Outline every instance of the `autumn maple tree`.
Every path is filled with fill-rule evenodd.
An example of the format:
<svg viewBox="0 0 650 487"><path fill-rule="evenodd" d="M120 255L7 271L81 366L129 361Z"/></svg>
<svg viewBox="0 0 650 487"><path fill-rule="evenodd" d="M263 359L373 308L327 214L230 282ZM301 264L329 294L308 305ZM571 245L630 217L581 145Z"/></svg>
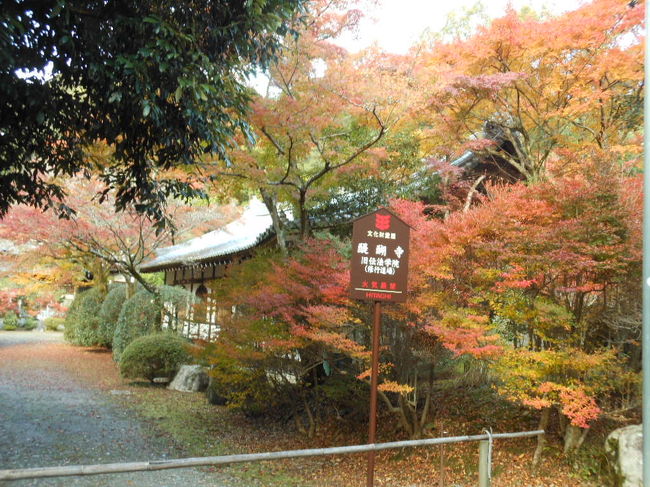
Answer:
<svg viewBox="0 0 650 487"><path fill-rule="evenodd" d="M364 346L352 339L356 325L349 309L346 290L347 264L332 241L308 240L290 256L261 254L252 260L233 269L227 283L217 287L217 300L226 307L237 306L234 314L222 314L220 322L221 331L216 342L207 345L203 353L213 366L212 374L219 382L230 386L224 391L233 406L252 408L251 403L288 402L293 411L293 417L299 427L311 436L317 426L320 402L314 400L324 380L322 376L325 370L339 375L343 355L360 361L366 353Z"/></svg>
<svg viewBox="0 0 650 487"><path fill-rule="evenodd" d="M513 9L466 39L436 40L429 46L422 45L418 64L418 78L422 88L428 92L428 100L418 116L430 128L423 131L424 143L430 154L440 158L450 157L465 148L472 151L494 166L496 171L507 178L535 180L546 175L549 165L574 162L559 155L568 152L580 154L592 149L611 150L628 157L640 152L639 137L642 114L643 66L643 4L613 0L596 0L561 16L542 19L532 15L521 15Z"/></svg>
<svg viewBox="0 0 650 487"><path fill-rule="evenodd" d="M408 82L412 66L407 59L372 49L352 55L333 42L341 33L355 28L362 14L353 1L318 1L310 3L310 16L297 28L301 35L287 37L280 55L269 69L267 90L253 99L250 118L255 140L251 142L242 139L239 147L231 152L233 164L215 168L208 165L205 170L214 174L220 184L237 185L260 195L271 212L280 248L286 248L287 220L293 219L300 239L308 238L314 229L336 222L348 221L355 215L359 215L381 198L379 181L390 181L395 184L407 174L400 174L400 167L418 165L417 161L396 158L390 163L391 152L398 153L400 144L388 137L406 110L409 95ZM347 206L348 216L341 217L332 209L324 219L322 208L331 204L340 197ZM346 209L338 208L344 214Z"/></svg>
<svg viewBox="0 0 650 487"><path fill-rule="evenodd" d="M641 188L639 179L627 166L607 163L605 156L593 155L581 174L553 177L543 183L489 188L489 197L473 209L453 213L444 221L438 221L429 241L428 267L422 271L428 286L410 306L425 298L424 305L437 308L440 318L430 326L441 336L449 338L449 319L463 320L498 337L503 353L493 358L500 381L496 388L508 398L541 411L541 426L546 427L552 409L560 413L566 452L579 448L590 423L603 412L613 413L619 408L631 405L610 400L636 381L639 365L630 345L638 336L640 324L631 329L619 326L620 306L638 300L638 290L627 285L640 271L641 256L640 243ZM467 346L472 336L460 334L459 341Z"/></svg>
<svg viewBox="0 0 650 487"><path fill-rule="evenodd" d="M147 289L154 291L153 286L139 273L139 265L162 246L171 244L174 240L223 222L224 214L204 205L193 207L169 202L166 209L169 215L175 217L176 227L168 226L161 230L156 223L133 208L117 213L111 192L101 202L98 196L106 187L95 179L71 178L61 183L68 194L65 204L74 204L77 209L76 215L61 219L54 209L44 211L30 206L15 206L0 222L0 236L18 243L30 243L29 250L24 252L21 258L30 260L32 265L46 269L56 266L59 276L66 280L58 283L76 285L81 276L71 280L69 274L60 270L80 267L90 272L95 284L105 289L110 272L116 272L136 281Z"/></svg>
<svg viewBox="0 0 650 487"><path fill-rule="evenodd" d="M324 409L330 406L336 410L337 390L357 391L359 399L370 376L370 320L368 306L348 299L349 260L345 255L348 244L334 240L309 239L288 256L261 255L231 270L228 281L217 286L217 300L226 308L236 306L235 314L224 314L220 320L221 332L216 342L205 346L204 356L213 366L213 374L230 397L231 405L245 408L269 396L280 402L285 401L293 407L293 417L305 432L312 434ZM383 331L383 347L379 391L382 402L409 437L418 438L426 433L434 407L433 400L436 360L442 357L472 356L478 358L490 357L500 350L489 330L486 319L477 324L476 318L460 309L443 309L434 306L445 302L427 295L430 277L426 272L430 265L430 233L439 223L428 218L421 203L394 201L394 209L414 227L410 254L417 257L411 264L412 297L406 305L387 308ZM307 426L299 420L304 416Z"/></svg>

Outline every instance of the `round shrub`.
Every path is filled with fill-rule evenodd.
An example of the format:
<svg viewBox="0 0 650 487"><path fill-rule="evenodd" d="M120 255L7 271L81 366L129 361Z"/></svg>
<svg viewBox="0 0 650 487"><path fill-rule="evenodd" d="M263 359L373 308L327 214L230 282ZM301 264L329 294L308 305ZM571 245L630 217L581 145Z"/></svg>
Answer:
<svg viewBox="0 0 650 487"><path fill-rule="evenodd" d="M158 290L158 297L144 289L141 290L125 302L121 310L113 338L113 357L116 361L120 361L121 354L132 341L139 337L161 331L163 322L167 322L172 329L176 329L175 323L186 318L194 298L192 294L183 288L168 286L161 286Z"/></svg>
<svg viewBox="0 0 650 487"><path fill-rule="evenodd" d="M181 366L191 362L192 358L188 351L189 341L173 333L158 333L140 337L136 339L126 347L121 355L120 370L122 376L128 378L145 378L152 382L154 378L161 377L172 378Z"/></svg>
<svg viewBox="0 0 650 487"><path fill-rule="evenodd" d="M60 327L64 327L65 319L61 317L51 317L44 320L44 324L45 328L49 331L58 331Z"/></svg>
<svg viewBox="0 0 650 487"><path fill-rule="evenodd" d="M29 316L23 318L21 324L20 322L20 327L25 330L34 330L38 325L38 320L33 317Z"/></svg>
<svg viewBox="0 0 650 487"><path fill-rule="evenodd" d="M18 315L12 311L8 311L3 318L3 329L8 331L12 331L18 329Z"/></svg>
<svg viewBox="0 0 650 487"><path fill-rule="evenodd" d="M64 338L72 344L84 346L104 346L108 344L103 339L100 330L99 312L104 298L104 294L99 288L93 288L77 293L65 319L65 323Z"/></svg>
<svg viewBox="0 0 650 487"><path fill-rule="evenodd" d="M103 302L99 311L100 333L102 339L108 346L112 346L114 334L119 318L121 310L126 300L127 289L127 285L116 285L110 289Z"/></svg>

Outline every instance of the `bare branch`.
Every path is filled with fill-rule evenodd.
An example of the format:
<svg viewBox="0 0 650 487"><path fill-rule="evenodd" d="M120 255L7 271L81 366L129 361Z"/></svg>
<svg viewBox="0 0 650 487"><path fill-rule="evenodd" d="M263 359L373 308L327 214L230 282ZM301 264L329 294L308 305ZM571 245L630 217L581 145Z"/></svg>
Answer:
<svg viewBox="0 0 650 487"><path fill-rule="evenodd" d="M466 213L469 209L471 205L473 197L473 196L476 192L478 187L481 183L486 177L486 175L481 175L474 183L470 189L466 198L466 200L464 205L463 212Z"/></svg>
<svg viewBox="0 0 650 487"><path fill-rule="evenodd" d="M267 131L266 127L262 126L260 130L267 138L281 155L285 155L285 151L279 144L271 134Z"/></svg>

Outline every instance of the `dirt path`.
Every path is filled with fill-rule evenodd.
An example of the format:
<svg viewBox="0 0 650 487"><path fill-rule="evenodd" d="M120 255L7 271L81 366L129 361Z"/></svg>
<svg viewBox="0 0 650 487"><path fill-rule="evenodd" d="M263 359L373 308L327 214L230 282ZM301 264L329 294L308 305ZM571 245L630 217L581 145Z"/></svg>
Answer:
<svg viewBox="0 0 650 487"><path fill-rule="evenodd" d="M70 346L64 343L60 334L32 332L0 332L0 469L28 467L137 461L181 457L185 455L152 426L135 418L133 413L120 406L115 397L125 391L111 389L113 378L107 377L104 383L88 379L96 369L106 368L107 358L95 352ZM225 477L195 469L181 469L155 472L140 472L124 474L14 481L0 484L15 487L38 486L141 486L145 487L174 486L224 486L230 484Z"/></svg>

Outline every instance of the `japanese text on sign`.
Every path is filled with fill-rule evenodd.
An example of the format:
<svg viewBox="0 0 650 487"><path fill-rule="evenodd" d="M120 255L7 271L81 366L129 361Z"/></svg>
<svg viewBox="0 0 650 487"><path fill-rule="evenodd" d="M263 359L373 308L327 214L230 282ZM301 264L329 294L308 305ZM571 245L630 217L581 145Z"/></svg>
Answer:
<svg viewBox="0 0 650 487"><path fill-rule="evenodd" d="M406 296L407 274L408 270L409 226L386 209L381 209L373 213L361 218L354 223L353 230L353 251L351 275L351 297L375 301L381 300L397 302L403 302Z"/></svg>

